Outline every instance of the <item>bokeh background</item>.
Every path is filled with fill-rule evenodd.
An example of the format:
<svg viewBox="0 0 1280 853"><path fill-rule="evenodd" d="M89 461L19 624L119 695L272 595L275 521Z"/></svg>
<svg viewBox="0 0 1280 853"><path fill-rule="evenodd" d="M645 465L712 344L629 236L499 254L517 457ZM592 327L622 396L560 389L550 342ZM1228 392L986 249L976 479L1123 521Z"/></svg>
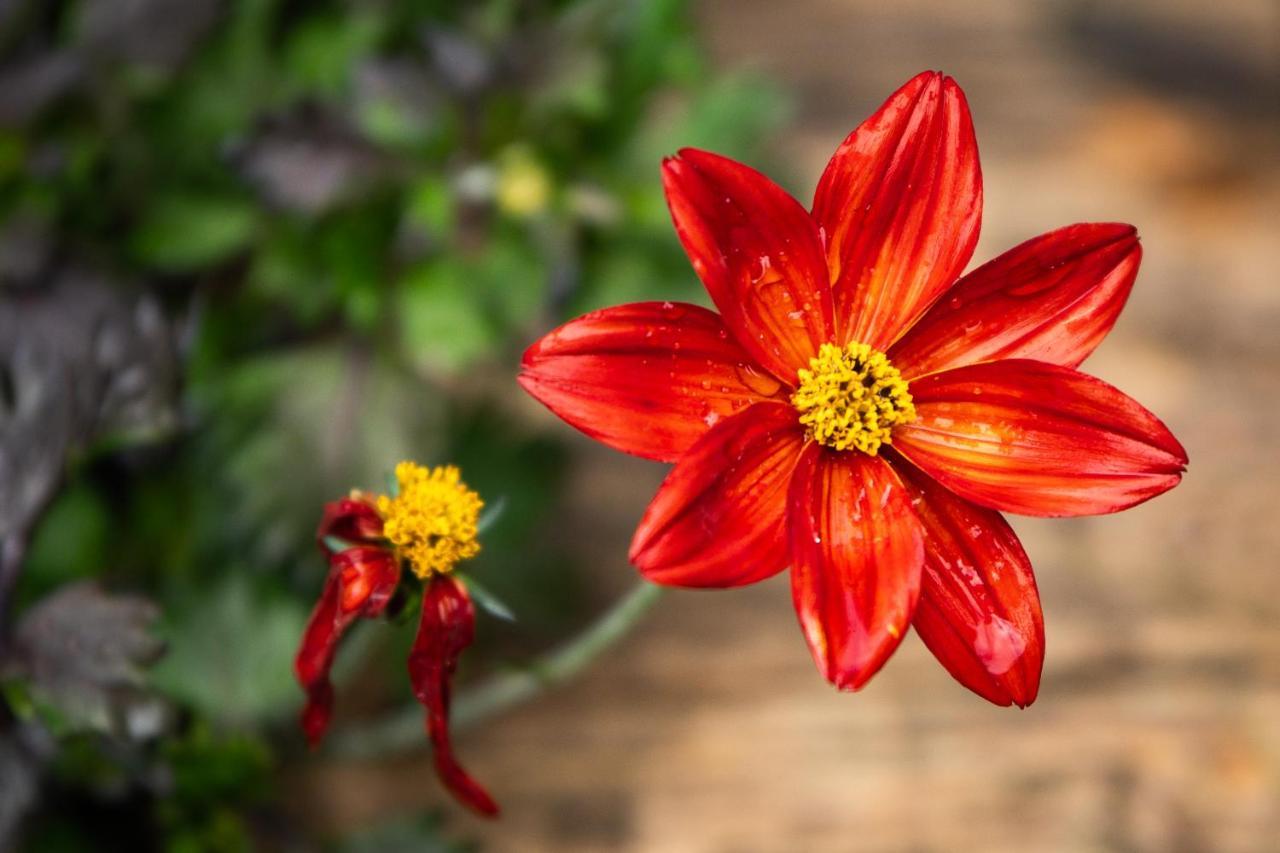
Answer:
<svg viewBox="0 0 1280 853"><path fill-rule="evenodd" d="M1280 835L1280 459L1274 418L1280 413L1280 12L1271 0L1004 3L518 0L4 0L0 11L0 847L36 850L519 850L592 851L989 850L1274 850ZM413 625L364 625L339 661L338 744L309 756L299 742L290 658L325 569L310 539L321 502L357 485L376 489L396 460L456 461L482 494L507 506L472 573L519 614L514 626L484 616L461 686L521 667L579 630L635 582L624 549L663 468L597 448L522 396L512 380L522 347L556 323L592 307L643 298L702 298L669 226L658 183L659 157L685 144L706 147L758 164L805 200L835 144L898 85L923 68L943 68L966 88L976 123L987 192L978 262L1034 235L1074 221L1123 220L1139 225L1146 258L1127 312L1086 369L1127 390L1163 417L1190 451L1189 475L1175 492L1119 516L1061 521L1013 519L1038 570L1049 640L1041 697L1026 711L993 708L955 684L912 637L861 694L836 694L811 667L782 577L738 592L669 592L632 632L577 679L462 734L459 752L505 807L500 823L472 820L440 793L422 739L384 736L411 704L402 666Z"/></svg>

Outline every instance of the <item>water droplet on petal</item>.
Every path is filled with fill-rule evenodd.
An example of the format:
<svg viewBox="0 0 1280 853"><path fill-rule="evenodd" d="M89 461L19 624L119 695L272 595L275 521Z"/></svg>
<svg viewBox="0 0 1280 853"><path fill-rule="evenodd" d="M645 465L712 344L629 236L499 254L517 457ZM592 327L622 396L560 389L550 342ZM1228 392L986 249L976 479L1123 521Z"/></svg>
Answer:
<svg viewBox="0 0 1280 853"><path fill-rule="evenodd" d="M993 615L982 625L978 626L973 644L974 651L987 669L994 675L1001 675L1008 671L1025 653L1026 642L1014 625L1001 617Z"/></svg>
<svg viewBox="0 0 1280 853"><path fill-rule="evenodd" d="M745 363L735 368L739 378L745 386L754 392L764 397L771 397L778 393L782 386L780 381L771 375Z"/></svg>

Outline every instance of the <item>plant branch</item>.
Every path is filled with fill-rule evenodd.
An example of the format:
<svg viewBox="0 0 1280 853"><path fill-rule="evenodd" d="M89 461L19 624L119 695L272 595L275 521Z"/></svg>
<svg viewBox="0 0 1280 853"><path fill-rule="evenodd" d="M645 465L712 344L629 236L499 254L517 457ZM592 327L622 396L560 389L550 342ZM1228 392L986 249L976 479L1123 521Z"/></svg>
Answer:
<svg viewBox="0 0 1280 853"><path fill-rule="evenodd" d="M456 731L475 725L535 697L547 689L570 680L628 633L661 596L662 588L642 581L620 598L604 613L581 633L527 667L498 674L459 694L453 705L451 727ZM334 752L347 757L367 758L426 746L422 708L414 705L373 724L355 727L335 735L332 742Z"/></svg>

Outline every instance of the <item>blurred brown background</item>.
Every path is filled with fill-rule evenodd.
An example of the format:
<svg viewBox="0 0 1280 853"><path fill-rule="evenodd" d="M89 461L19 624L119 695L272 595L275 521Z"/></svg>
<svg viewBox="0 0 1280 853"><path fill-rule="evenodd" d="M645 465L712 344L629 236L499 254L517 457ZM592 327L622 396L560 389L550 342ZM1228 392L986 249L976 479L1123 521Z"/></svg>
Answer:
<svg viewBox="0 0 1280 853"><path fill-rule="evenodd" d="M1013 520L1037 568L1048 625L1047 665L1039 700L1026 712L992 707L954 683L913 637L863 693L845 696L830 689L810 664L790 603L786 576L740 592L671 592L639 630L579 682L463 738L462 755L504 804L502 822L458 827L496 850L751 851L802 850L1280 850L1280 457L1276 445L1280 395L1280 133L1280 16L1273 0L1100 3L965 3L721 0L700 5L699 22L720 66L762 70L793 89L797 110L775 153L791 170L781 178L804 201L838 141L899 84L926 67L955 75L969 96L983 159L987 202L977 262L1054 227L1078 221L1120 220L1138 224L1146 253L1138 284L1118 327L1085 368L1128 391L1166 420L1191 453L1190 473L1175 492L1120 516L1065 521ZM632 582L624 551L631 531L663 471L579 440L574 494L555 534L595 559L604 595ZM327 769L301 782L334 826L365 822L391 809L442 799L415 756L393 766L353 764ZM550 417L529 402L530 419Z"/></svg>

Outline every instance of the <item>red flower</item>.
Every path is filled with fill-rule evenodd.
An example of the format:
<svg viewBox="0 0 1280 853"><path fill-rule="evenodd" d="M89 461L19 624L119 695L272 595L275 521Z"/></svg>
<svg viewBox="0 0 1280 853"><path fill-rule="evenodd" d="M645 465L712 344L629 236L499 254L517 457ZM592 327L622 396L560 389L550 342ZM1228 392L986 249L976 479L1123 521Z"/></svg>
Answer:
<svg viewBox="0 0 1280 853"><path fill-rule="evenodd" d="M454 796L481 815L495 816L499 808L487 792L465 772L453 756L448 727L451 681L460 655L473 641L475 614L466 586L451 570L457 562L479 553L476 523L482 504L478 496L461 482L458 470L451 466L428 469L406 462L396 467L399 493L395 498L354 493L352 497L327 504L317 537L331 564L322 595L308 622L295 663L296 676L308 695L301 719L303 731L312 747L319 743L331 719L334 699L329 673L340 636L357 619L381 616L398 587L403 563L424 581L420 627L407 664L415 695L426 709L426 729L433 746L437 774Z"/></svg>
<svg viewBox="0 0 1280 853"><path fill-rule="evenodd" d="M910 625L957 680L994 703L1028 705L1037 693L1043 656L1043 620L1030 562L1000 510L1048 517L1118 512L1177 485L1188 458L1177 440L1154 415L1110 385L1075 370L1114 324L1134 281L1141 253L1134 227L1116 224L1078 224L1032 239L960 278L978 237L982 190L976 145L966 100L954 80L929 71L913 78L843 142L820 179L811 213L759 172L715 154L687 149L664 163L664 186L677 233L720 314L690 304L642 303L595 311L557 329L527 349L521 385L565 421L617 450L676 464L641 520L629 556L645 577L659 584L725 588L760 581L790 566L794 604L818 669L839 688L858 689L883 665Z"/></svg>

